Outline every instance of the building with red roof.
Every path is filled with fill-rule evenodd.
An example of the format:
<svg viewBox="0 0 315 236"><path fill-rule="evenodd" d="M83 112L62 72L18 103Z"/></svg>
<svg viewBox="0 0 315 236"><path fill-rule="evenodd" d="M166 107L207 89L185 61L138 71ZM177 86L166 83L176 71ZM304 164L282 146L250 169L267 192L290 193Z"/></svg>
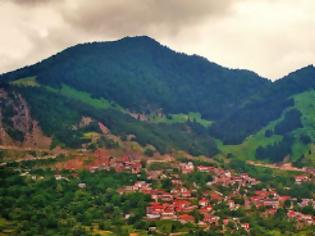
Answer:
<svg viewBox="0 0 315 236"><path fill-rule="evenodd" d="M207 206L209 203L208 199L203 197L203 199L202 197L199 201L199 205L203 207Z"/></svg>
<svg viewBox="0 0 315 236"><path fill-rule="evenodd" d="M178 216L178 220L183 224L190 223L194 223L195 220L193 216L188 214L183 214Z"/></svg>

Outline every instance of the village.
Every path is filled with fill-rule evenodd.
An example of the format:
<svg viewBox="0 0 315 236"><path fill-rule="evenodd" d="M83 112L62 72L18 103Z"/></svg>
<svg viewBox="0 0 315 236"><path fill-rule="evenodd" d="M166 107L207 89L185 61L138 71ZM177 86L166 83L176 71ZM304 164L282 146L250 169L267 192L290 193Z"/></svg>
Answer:
<svg viewBox="0 0 315 236"><path fill-rule="evenodd" d="M314 199L299 199L286 195L280 195L275 189L269 188L260 189L256 187L262 182L244 173L237 173L233 170L225 169L208 164L196 164L188 160L173 162L169 164L154 162L149 165L143 160L131 157L127 155L120 157L111 157L105 150L99 149L95 151L95 160L87 164L85 168L92 173L98 170L121 172L127 172L139 176L139 180L129 186L125 186L118 189L118 193L122 195L135 192L139 192L145 194L150 195L151 201L146 210L145 220L149 221L168 220L177 221L183 224L192 224L206 230L212 227L220 228L224 232L226 227L233 228L233 230L242 230L249 233L251 228L250 223L242 220L233 213L240 209L248 210L255 209L264 217L269 217L275 215L279 209L287 208L287 219L292 219L300 225L315 225L315 217L311 215L301 213L295 210L296 206L301 208L309 206L315 207L315 203ZM208 180L202 187L200 183L193 181L187 184L187 177L194 175L207 176ZM300 185L304 183L312 181L312 175L295 175L295 184ZM78 165L69 161L62 167L71 170L75 170ZM224 188L229 191L220 192L219 188ZM223 207L229 214L221 213ZM82 188L86 187L84 183L80 183ZM130 217L127 213L126 218Z"/></svg>

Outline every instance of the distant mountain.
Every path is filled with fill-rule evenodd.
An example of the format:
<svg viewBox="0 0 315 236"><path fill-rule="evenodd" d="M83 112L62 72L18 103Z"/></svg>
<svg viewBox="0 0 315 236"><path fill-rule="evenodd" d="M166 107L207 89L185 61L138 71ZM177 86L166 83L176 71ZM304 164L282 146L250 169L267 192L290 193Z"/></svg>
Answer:
<svg viewBox="0 0 315 236"><path fill-rule="evenodd" d="M245 159L259 159L265 161L277 162L284 161L291 161L298 165L315 166L315 71L313 64L296 71L273 83L269 88L262 91L258 95L254 97L242 108L237 113L219 121L210 128L213 135L220 139L226 144L235 144L233 145L224 145L219 148L227 155L229 154Z"/></svg>
<svg viewBox="0 0 315 236"><path fill-rule="evenodd" d="M228 69L196 55L192 56L176 52L162 45L153 39L145 36L124 38L118 41L89 43L76 45L34 65L25 67L15 71L0 75L3 98L2 104L6 104L7 99L14 101L14 97L21 96L25 100L34 121L38 122L44 133L52 139L52 145L60 145L72 147L79 147L88 141L84 138L87 132L100 132L97 122L103 123L115 134L125 138L132 134L141 145L151 144L160 151L165 152L181 149L197 155L201 154L212 155L219 153L227 154L226 145L242 146L248 139L260 133L273 122L285 121L280 130L291 130L277 135L283 137L290 135L295 139L294 131L306 127L302 120L305 114L296 105L295 97L315 89L315 68L311 65L292 73L276 82L272 82L248 70ZM17 136L21 144L26 129L18 126L7 116L16 114L18 105L1 107L2 126L6 132L6 136ZM90 117L94 123L83 128L78 125L84 117ZM314 141L315 137L310 137L310 144ZM292 108L298 111L288 113ZM265 152L260 150L258 156Z"/></svg>

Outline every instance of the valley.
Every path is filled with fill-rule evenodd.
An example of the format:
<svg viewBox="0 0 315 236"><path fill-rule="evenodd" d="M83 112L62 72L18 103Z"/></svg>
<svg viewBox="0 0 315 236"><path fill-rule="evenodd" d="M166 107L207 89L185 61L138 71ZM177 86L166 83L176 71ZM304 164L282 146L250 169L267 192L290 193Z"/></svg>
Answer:
<svg viewBox="0 0 315 236"><path fill-rule="evenodd" d="M124 38L113 42L99 42L75 45L33 65L0 75L0 209L0 235L41 235L44 230L46 235L257 235L313 235L315 223L315 172L315 69L313 65L303 67L274 82L260 76L252 71L226 68L199 56L179 53L146 36Z"/></svg>

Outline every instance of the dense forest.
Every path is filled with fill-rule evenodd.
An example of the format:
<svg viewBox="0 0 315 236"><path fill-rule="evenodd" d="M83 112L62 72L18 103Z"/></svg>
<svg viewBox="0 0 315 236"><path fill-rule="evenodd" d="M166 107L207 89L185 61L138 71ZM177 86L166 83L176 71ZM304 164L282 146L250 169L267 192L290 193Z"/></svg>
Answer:
<svg viewBox="0 0 315 236"><path fill-rule="evenodd" d="M280 162L283 161L284 158L292 152L291 147L293 143L293 138L289 136L284 136L283 140L282 140L279 142L274 144L268 145L265 147L258 147L256 151L256 157L261 160L268 160L276 162Z"/></svg>
<svg viewBox="0 0 315 236"><path fill-rule="evenodd" d="M37 76L39 82L55 87L66 84L79 90L86 91L96 97L102 97L116 102L123 107L139 112L150 112L162 109L166 113L177 113L198 112L204 117L211 120L223 117L231 111L236 109L259 90L271 83L267 80L262 78L253 72L242 70L234 70L225 68L198 56L190 56L175 52L148 37L134 37L112 42L83 44L72 47L35 65L18 70L12 73L1 75L2 79L16 79L31 76Z"/></svg>

